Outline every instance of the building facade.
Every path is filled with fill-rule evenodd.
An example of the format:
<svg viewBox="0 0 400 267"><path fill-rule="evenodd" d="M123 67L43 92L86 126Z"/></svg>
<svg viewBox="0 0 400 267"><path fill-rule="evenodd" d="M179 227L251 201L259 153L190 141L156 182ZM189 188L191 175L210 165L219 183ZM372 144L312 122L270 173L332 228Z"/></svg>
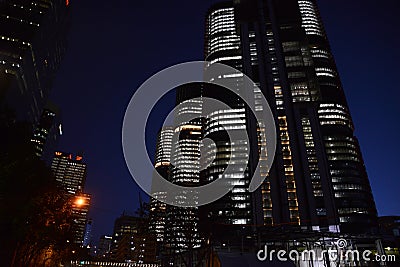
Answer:
<svg viewBox="0 0 400 267"><path fill-rule="evenodd" d="M177 88L176 107L174 117L174 132L172 142L170 171L168 179L171 183L187 187L197 186L200 185L200 148L202 137L202 121L199 117L202 113L202 100L198 99L201 95L202 88L201 84L194 83L181 86ZM164 247L165 251L168 255L174 255L181 252L198 248L201 244L201 237L199 231L199 211L198 207L191 207L187 208L181 206L192 200L186 198L186 195L175 195L172 200L180 206L175 206L167 205L166 224Z"/></svg>
<svg viewBox="0 0 400 267"><path fill-rule="evenodd" d="M88 220L87 216L89 211L91 200L91 195L84 192L84 188L87 174L86 169L86 164L83 160L83 157L78 155L74 156L70 153L67 153L56 151L51 166L51 168L56 180L64 189L71 202L72 208L72 221L71 225L73 234L73 243L79 246L82 246L84 242L85 232L86 225Z"/></svg>
<svg viewBox="0 0 400 267"><path fill-rule="evenodd" d="M172 142L174 131L173 127L167 127L160 129L157 140L156 145L155 161L154 163L155 171L165 179L169 179L172 144ZM163 244L164 240L166 218L167 204L157 199L161 199L165 196L166 192L155 190L152 193L153 197L150 201L150 209L149 213L150 217L149 228L150 232L156 235L157 242L160 248Z"/></svg>
<svg viewBox="0 0 400 267"><path fill-rule="evenodd" d="M74 156L70 153L67 153L56 151L52 162L51 167L57 181L66 189L69 194L76 194L83 191L86 180L87 173L86 170L86 164L83 160L83 156L79 155Z"/></svg>
<svg viewBox="0 0 400 267"><path fill-rule="evenodd" d="M205 49L205 59L212 63L222 63L238 69L251 78L259 88L253 90L255 111L264 109L258 98L262 95L266 98L274 116L277 133L277 151L268 176L261 167L261 175L266 178L260 189L252 194L246 189L256 162L264 160L268 155L259 150L256 161L250 160L244 175L228 174L234 179L238 179L236 187L224 198L209 205L206 211L207 222L219 226L229 225L248 226L265 226L354 233L372 232L376 224L377 212L357 139L354 135L354 127L341 82L315 0L243 0L215 4L208 11L206 20ZM254 125L240 99L230 104L235 115L224 110L209 115L203 130L205 136L212 134L218 148L209 148L216 151L217 157L204 174L207 181L216 179L223 171L230 156L240 160L240 155L247 156L248 151L241 151L242 144L233 144L218 140L222 134L212 132L223 125L236 129L246 128L250 136L250 148L259 147L264 132L268 130L268 125ZM227 99L222 89L220 94L217 90L204 91L204 96ZM242 90L240 77L230 77L237 80L238 90Z"/></svg>
<svg viewBox="0 0 400 267"><path fill-rule="evenodd" d="M165 264L177 263L172 256L183 252L187 260L194 257L193 251L203 245L223 249L227 247L243 251L244 247L253 248L260 242L260 237L283 236L290 239L291 233L306 234L314 237L340 234L377 234L377 211L357 138L354 134L354 127L344 91L317 5L316 0L236 0L217 3L211 6L206 15L204 59L212 64L222 63L237 69L252 79L256 85L250 88L245 86L243 76L235 73L209 77L211 81L228 78L231 84L236 84L236 91L253 96L252 109L261 114L266 108L260 99L265 96L273 115L277 138L275 155L270 155L262 146L269 142L267 132L272 128L264 123L257 123L249 108L236 94L218 86L207 84L189 84L178 87L172 143L168 141L169 163L165 164L164 177L173 183L185 186L197 186L209 183L219 178L224 178L235 186L227 195L214 202L199 208L185 208L165 205L164 248L168 256ZM219 100L231 107L207 113L203 101L206 97ZM260 188L251 193L248 189L252 176L259 176L266 178ZM230 141L227 131L247 131L248 139ZM185 194L177 196L177 203L185 204ZM273 166L267 166L267 160L274 156ZM225 169L233 162L228 174ZM204 144L201 139L212 139ZM258 162L261 167L256 169Z"/></svg>
<svg viewBox="0 0 400 267"><path fill-rule="evenodd" d="M73 236L72 242L79 247L88 246L90 239L90 234L92 221L88 220L88 215L91 203L92 196L90 194L78 192L71 197L72 203L72 221L71 228Z"/></svg>

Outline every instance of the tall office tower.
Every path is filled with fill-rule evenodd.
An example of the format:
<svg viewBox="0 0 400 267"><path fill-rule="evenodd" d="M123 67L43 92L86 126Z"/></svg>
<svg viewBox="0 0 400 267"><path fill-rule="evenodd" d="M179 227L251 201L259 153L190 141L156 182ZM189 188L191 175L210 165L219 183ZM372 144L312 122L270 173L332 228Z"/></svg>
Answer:
<svg viewBox="0 0 400 267"><path fill-rule="evenodd" d="M36 155L44 160L48 163L50 163L53 156L58 139L62 134L62 126L60 122L60 114L58 108L51 104L47 104L45 108L42 113L39 123L36 127L34 131L33 136L31 140L34 146Z"/></svg>
<svg viewBox="0 0 400 267"><path fill-rule="evenodd" d="M355 232L359 230L363 232L371 226L377 223L377 213L376 208L358 140L354 135L354 127L341 81L317 5L316 1L299 1L298 2L302 20L302 28L305 30L317 80L320 88L320 100L317 112L327 159L330 178L332 183L336 209L341 229L346 232ZM302 118L303 127L307 128L307 120Z"/></svg>
<svg viewBox="0 0 400 267"><path fill-rule="evenodd" d="M202 111L202 103L200 99L192 99L201 96L201 84L188 84L177 88L177 99L176 103L177 107L174 122L175 128L172 142L171 159L171 164L169 178L170 182L184 187L198 186L200 182L200 145L202 134L202 123L201 119L189 119L201 115ZM200 247L201 241L198 225L199 221L198 207L193 207L183 208L183 207L167 205L167 210L165 234L165 245L166 253L174 254ZM174 201L178 204L183 205L188 201L186 194L174 195Z"/></svg>
<svg viewBox="0 0 400 267"><path fill-rule="evenodd" d="M277 130L277 152L269 173L260 189L250 194L246 188L257 160L264 161L269 155L264 151L259 151L257 159L249 161L245 174L228 174L230 178L237 179L237 185L229 195L207 207L207 216L214 225L259 225L287 227L299 227L303 229L357 233L370 231L376 224L377 213L369 182L344 93L315 0L241 0L215 4L209 9L206 20L205 49L205 58L212 63L223 63L236 68L251 78L261 90L252 89L250 93L254 94L254 105L256 112L265 109L258 100L261 95L265 95L273 114ZM216 146L217 160L205 171L205 180L214 180L223 172L226 162L218 160L219 154L237 158L250 153L263 142L270 142L264 138L269 125L255 125L241 101L230 98L235 115L223 110L218 114L210 114L204 126L204 136L211 134L217 138L219 134L214 132L221 124L234 129L246 128L250 138L250 151L241 151L242 143L231 144L217 141ZM204 96L222 97L222 88L220 92L214 90L204 91ZM229 79L237 79L238 90L242 90L241 78L233 75ZM265 177L265 168L261 167L261 175Z"/></svg>
<svg viewBox="0 0 400 267"><path fill-rule="evenodd" d="M261 213L256 208L260 209L261 204L256 205L258 190L254 195L248 191L252 166L248 160L252 154L258 154L258 130L253 127L249 127L250 121L249 113L243 101L234 94L221 87L206 86L203 92L203 96L217 99L229 105L231 109L221 110L206 115L206 119L203 130L204 136L213 140L216 147L210 146L206 147L206 154L215 152L215 159L202 173L202 180L207 181L212 181L221 177L226 179L235 185L231 192L213 203L201 208L202 220L205 226L204 230L211 232L214 239L226 243L234 244L224 238L241 241L238 236L248 235L248 225L260 224L260 220L256 217ZM236 19L235 8L231 2L215 4L209 11L206 19L205 52L205 59L213 64L220 63L228 65L242 71L244 68L241 39ZM243 93L243 76L233 73L222 77L211 77L215 79L229 79L231 83L237 85L236 90ZM236 140L231 142L226 134L226 130L239 133L247 130L249 140ZM262 93L251 87L256 103L257 97ZM235 164L229 173L225 172L230 161ZM262 111L263 106L258 105L255 110ZM254 49L252 45L252 54Z"/></svg>
<svg viewBox="0 0 400 267"><path fill-rule="evenodd" d="M15 111L17 119L31 122L33 127L38 124L45 104L50 93L55 74L58 69L66 49L67 39L67 32L69 25L70 2L63 0L5 0L0 3L0 43L0 101L4 99L2 104Z"/></svg>
<svg viewBox="0 0 400 267"><path fill-rule="evenodd" d="M60 152L56 152L52 162L51 168L54 174L57 181L66 189L69 194L75 194L83 191L84 186L86 179L86 163L83 162L83 157L79 155L75 156L69 153Z"/></svg>
<svg viewBox="0 0 400 267"><path fill-rule="evenodd" d="M155 161L154 163L155 169L164 179L168 180L169 175L170 161L172 145L172 140L174 131L173 127L163 127L159 132L157 137L156 148ZM154 198L151 198L150 203L150 210L149 214L150 218L149 227L150 232L155 234L158 243L162 246L164 239L165 224L166 216L166 205L165 203ZM151 194L161 200L165 196L165 192L159 191L155 191Z"/></svg>

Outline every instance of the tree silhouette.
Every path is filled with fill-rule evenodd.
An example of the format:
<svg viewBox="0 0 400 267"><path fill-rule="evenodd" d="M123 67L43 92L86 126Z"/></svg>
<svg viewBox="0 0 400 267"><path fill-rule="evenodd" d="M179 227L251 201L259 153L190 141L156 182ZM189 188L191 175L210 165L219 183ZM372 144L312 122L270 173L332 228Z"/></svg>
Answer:
<svg viewBox="0 0 400 267"><path fill-rule="evenodd" d="M3 135L0 139L0 229L5 232L1 235L0 250L0 256L3 266L56 266L65 259L68 253L68 239L70 239L70 225L71 211L70 202L64 191L57 183L50 170L45 163L35 156L33 147L30 141L32 130L28 123L15 121L11 111L2 109L0 113L0 131Z"/></svg>

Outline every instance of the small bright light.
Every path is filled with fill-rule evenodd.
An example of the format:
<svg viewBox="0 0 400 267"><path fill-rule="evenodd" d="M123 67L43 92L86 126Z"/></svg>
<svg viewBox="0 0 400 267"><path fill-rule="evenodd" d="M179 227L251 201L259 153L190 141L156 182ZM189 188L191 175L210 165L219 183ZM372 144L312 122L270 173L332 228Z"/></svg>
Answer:
<svg viewBox="0 0 400 267"><path fill-rule="evenodd" d="M84 199L80 197L81 198L78 198L75 202L75 203L77 206L81 206L85 204L85 200Z"/></svg>

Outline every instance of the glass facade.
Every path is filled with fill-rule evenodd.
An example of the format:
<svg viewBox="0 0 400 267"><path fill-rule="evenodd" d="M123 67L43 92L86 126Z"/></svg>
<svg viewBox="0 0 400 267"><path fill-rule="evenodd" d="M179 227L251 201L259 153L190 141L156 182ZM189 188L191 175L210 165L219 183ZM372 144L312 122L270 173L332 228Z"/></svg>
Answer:
<svg viewBox="0 0 400 267"><path fill-rule="evenodd" d="M221 226L228 225L243 226L253 223L251 208L251 195L247 189L250 182L249 178L248 161L250 151L248 149L249 145L248 140L237 140L231 143L226 131L245 131L247 123L246 109L243 101L233 94L220 87L206 86L203 92L204 96L220 100L230 106L230 110L218 110L209 114L205 114L205 119L203 131L205 137L214 140L212 144L204 147L205 154L213 157L209 159L205 158L206 162L211 161L210 165L202 172L202 182L208 183L219 178L225 178L236 187L225 196L214 203L207 205L202 212L204 223L211 223ZM213 64L220 63L231 66L239 70L243 69L240 34L238 34L234 7L228 4L221 3L214 9L210 9L206 18L205 47L205 59ZM218 77L210 77L214 79L229 79L237 85L236 91L242 90L243 78L240 74L233 73ZM229 173L225 171L229 163L235 165Z"/></svg>
<svg viewBox="0 0 400 267"><path fill-rule="evenodd" d="M277 138L277 148L272 166L266 166L267 159L272 156L261 147L271 141L267 139L268 125L257 124L244 103L237 95L221 87L208 84L183 86L177 90L177 111L175 115L176 126L173 138L167 177L173 183L189 186L196 186L209 183L223 177L236 186L227 195L214 202L199 208L166 207L165 244L171 253L176 253L195 248L212 239L213 245L222 247L227 244L231 247L239 247L246 243L256 242L256 229L279 229L283 231L297 230L354 233L372 233L376 224L377 212L357 139L354 135L354 127L342 86L316 2L312 0L239 0L214 4L207 12L205 30L205 60L213 64L222 63L235 68L251 78L256 85L252 88L245 88L242 74L228 73L215 77L210 77L210 81L228 79L237 86L235 90L253 95L255 112L261 112L267 108L262 105L261 97L265 97L271 109L275 122ZM205 114L202 108L202 97L220 100L230 107ZM250 179L255 174L266 178L261 187L254 192L249 192ZM230 141L226 131L246 131L250 139ZM188 121L182 118L188 115L201 115L202 119ZM260 161L259 173L254 173L255 167ZM177 201L185 202L185 196L178 196ZM201 138L208 138L213 142L201 142ZM232 168L228 174L225 169L231 163Z"/></svg>
<svg viewBox="0 0 400 267"><path fill-rule="evenodd" d="M202 111L202 101L199 97L202 89L201 84L188 84L177 88L176 111L174 119L174 131L172 140L171 161L169 180L173 183L178 185L187 187L198 186L200 182L200 148L202 137L202 122L201 118L189 120L187 118L200 116ZM201 241L199 230L199 216L197 207L186 208L167 205L166 225L165 236L165 248L168 254L174 254L200 247ZM185 194L174 196L174 201L183 206L188 201Z"/></svg>
<svg viewBox="0 0 400 267"><path fill-rule="evenodd" d="M172 142L174 130L173 127L164 127L159 131L156 145L155 164L155 169L164 179L169 179L170 157L171 159ZM166 204L154 198L151 198L150 203L150 222L149 226L150 231L156 235L156 239L159 244L162 245L164 240L165 225L166 219ZM166 194L165 192L153 191L152 193L154 197L161 198Z"/></svg>
<svg viewBox="0 0 400 267"><path fill-rule="evenodd" d="M375 225L377 213L368 178L357 139L354 135L354 127L335 62L315 0L298 1L302 20L302 26L305 30L317 78L321 93L318 110L318 117L324 142L325 152L328 162L330 175L337 213L343 231L365 231L369 225Z"/></svg>
<svg viewBox="0 0 400 267"><path fill-rule="evenodd" d="M231 225L236 224L293 227L337 231L339 225L342 232L370 232L376 222L376 209L358 142L354 134L354 127L338 73L316 2L312 0L297 1L293 0L277 1L243 0L216 4L211 7L206 17L206 60L212 63L223 63L236 68L250 77L261 90L253 90L255 110L264 110L258 99L262 94L267 100L275 117L278 140L275 162L267 176L265 167L259 170L266 179L261 188L261 194L247 192L247 179L254 163L249 161L245 177L238 177L237 185L231 194L207 207L207 217L215 224ZM258 137L258 148L265 138L266 125L253 126L250 122L250 118L240 100L220 96L213 90L204 89L203 95L222 99L233 107L235 114L223 111L208 115L203 130L205 135L217 135L226 126L239 129L243 127ZM224 171L229 155L240 160L240 153L250 153L240 149L240 144L231 144L222 139L215 147L216 159L204 173L205 181L211 181ZM259 149L257 160L264 161L269 155ZM230 77L236 80L240 91L240 77Z"/></svg>

